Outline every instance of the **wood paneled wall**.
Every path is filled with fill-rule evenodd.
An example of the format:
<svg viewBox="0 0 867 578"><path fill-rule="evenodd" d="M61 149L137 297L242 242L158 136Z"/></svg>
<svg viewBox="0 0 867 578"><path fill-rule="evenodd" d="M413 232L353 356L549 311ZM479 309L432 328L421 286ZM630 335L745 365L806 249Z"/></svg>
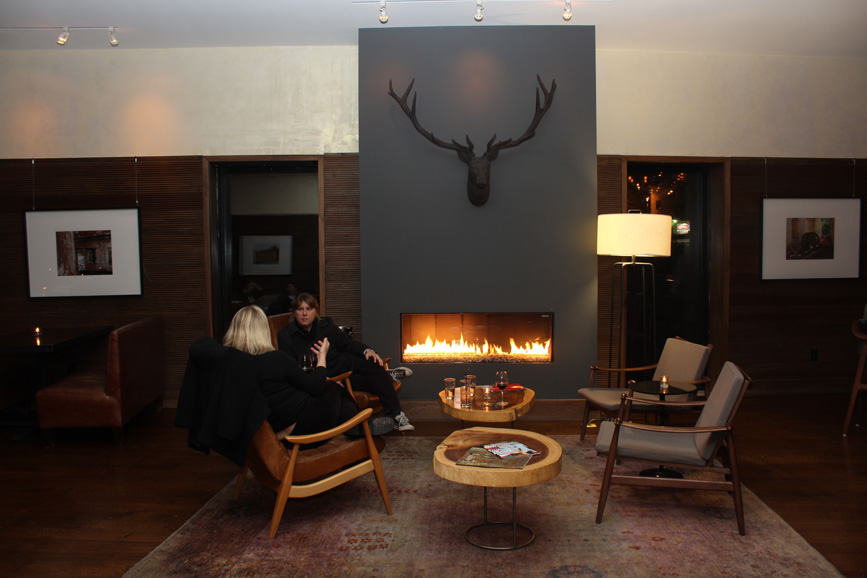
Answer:
<svg viewBox="0 0 867 578"><path fill-rule="evenodd" d="M189 345L195 339L208 334L203 249L203 218L202 161L200 157L173 157L169 158L73 159L0 160L0 227L3 249L0 253L0 306L5 333L40 325L72 326L90 324L107 324L118 327L146 316L161 315L165 321L166 331L168 388L177 390L183 373ZM29 298L23 212L34 207L38 210L121 208L140 208L141 255L143 271L141 296L104 297Z"/></svg>
<svg viewBox="0 0 867 578"><path fill-rule="evenodd" d="M729 236L729 253L727 262L717 263L724 270L727 286L713 291L711 306L712 323L716 325L712 366L718 367L728 359L742 366L754 380L753 393L800 393L850 390L857 360L855 341L850 330L851 322L862 315L867 297L866 252L863 245L867 190L867 161L847 159L770 159L730 158L730 180L728 190L710 190L711 195L728 195L728 200L710 199L711 210L729 210L728 230L712 230L712 247L718 252L726 246L725 234ZM857 197L862 199L861 274L860 279L761 280L762 201L765 197ZM626 166L626 157L603 156L598 159L598 213L621 212ZM612 259L599 257L599 275L598 358L601 364L608 359ZM811 351L818 350L818 360L811 361ZM721 259L721 255L712 255L711 259Z"/></svg>
<svg viewBox="0 0 867 578"><path fill-rule="evenodd" d="M206 262L203 244L205 221L203 158L197 157L103 159L0 160L0 276L0 307L4 333L47 324L66 325L104 323L119 326L148 315L163 315L167 329L168 399L176 398L191 341L208 333ZM728 302L724 322L728 358L742 365L756 381L755 392L848 391L855 368L855 344L849 330L852 319L861 316L867 297L864 248L861 255L862 275L859 279L835 280L761 281L761 197L867 196L867 160L827 159L765 159L731 158L730 204L731 212ZM34 207L42 210L135 207L137 202L141 212L143 295L139 297L29 298L23 212ZM358 339L363 335L361 322L358 154L324 155L323 160L323 210L321 214L325 254L325 312L343 324L352 325ZM598 212L603 213L621 211L625 158L607 155L598 159ZM598 360L608 360L612 258L599 258ZM811 361L811 350L818 349L818 361ZM862 222L867 206L862 201Z"/></svg>
<svg viewBox="0 0 867 578"><path fill-rule="evenodd" d="M320 212L323 230L325 257L325 279L323 313L333 318L339 324L352 326L354 339L363 340L363 331L361 319L361 289L359 191L359 169L358 154L336 154L324 156L323 163L324 208Z"/></svg>

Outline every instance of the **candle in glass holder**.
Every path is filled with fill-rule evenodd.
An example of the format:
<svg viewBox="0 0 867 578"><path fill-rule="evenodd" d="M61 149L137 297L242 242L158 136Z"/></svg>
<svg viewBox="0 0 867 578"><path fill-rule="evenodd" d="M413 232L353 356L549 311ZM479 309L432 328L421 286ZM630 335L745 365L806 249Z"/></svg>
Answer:
<svg viewBox="0 0 867 578"><path fill-rule="evenodd" d="M668 379L667 375L663 375L660 380L660 392L662 393L666 393L668 389Z"/></svg>

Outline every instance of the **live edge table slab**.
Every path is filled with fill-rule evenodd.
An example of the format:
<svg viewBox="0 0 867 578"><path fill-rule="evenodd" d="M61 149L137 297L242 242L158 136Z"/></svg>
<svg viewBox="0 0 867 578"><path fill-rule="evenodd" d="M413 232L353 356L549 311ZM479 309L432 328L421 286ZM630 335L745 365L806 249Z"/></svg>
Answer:
<svg viewBox="0 0 867 578"><path fill-rule="evenodd" d="M528 388L503 391L503 398L508 405L502 408L483 406L484 400L479 392L481 387L477 386L477 394L471 397L471 408L461 408L458 395L451 399L446 399L444 390L439 392L439 397L444 414L465 421L481 423L501 423L514 422L519 417L529 412L533 406L535 394L533 390ZM494 389L492 399L494 403L500 401L499 391Z"/></svg>
<svg viewBox="0 0 867 578"><path fill-rule="evenodd" d="M530 545L535 540L535 533L530 528L517 523L517 508L516 503L517 487L529 486L551 480L561 472L562 449L556 441L546 436L533 432L515 429L480 427L474 427L453 432L435 450L433 461L434 472L441 478L461 484L484 487L484 518L482 523L470 526L465 532L465 538L470 544L482 548L496 550L513 550ZM541 453L532 457L523 469L492 468L460 465L456 464L471 447L479 447L486 444L507 441L518 441ZM487 490L492 487L512 488L512 521L488 522L488 501ZM501 545L484 544L473 539L474 530L502 525L512 526L511 544ZM522 542L518 542L518 527L530 535Z"/></svg>

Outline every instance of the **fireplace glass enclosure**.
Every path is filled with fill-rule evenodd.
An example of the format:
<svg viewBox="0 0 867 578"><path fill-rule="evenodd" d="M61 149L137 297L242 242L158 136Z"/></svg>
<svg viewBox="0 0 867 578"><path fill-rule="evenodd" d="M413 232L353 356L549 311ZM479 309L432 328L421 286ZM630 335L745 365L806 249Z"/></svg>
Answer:
<svg viewBox="0 0 867 578"><path fill-rule="evenodd" d="M407 363L504 363L552 363L553 312L537 313L401 313L401 363Z"/></svg>

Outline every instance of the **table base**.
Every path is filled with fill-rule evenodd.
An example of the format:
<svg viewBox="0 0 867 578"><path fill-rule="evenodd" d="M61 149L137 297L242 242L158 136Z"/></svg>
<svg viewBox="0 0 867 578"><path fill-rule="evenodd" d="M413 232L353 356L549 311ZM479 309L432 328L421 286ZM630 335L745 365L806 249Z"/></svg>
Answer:
<svg viewBox="0 0 867 578"><path fill-rule="evenodd" d="M512 501L512 521L488 521L488 488L484 486L484 522L473 525L466 529L465 534L465 538L468 543L479 548L491 550L516 550L527 546L533 543L535 539L535 534L532 529L524 525L517 523L517 507L516 502L517 488L512 488L513 492ZM500 546L478 541L470 537L473 531L485 528L489 529L497 526L511 526L512 530L511 541L511 545ZM526 539L518 544L518 529L529 535Z"/></svg>
<svg viewBox="0 0 867 578"><path fill-rule="evenodd" d="M640 476L645 477L676 479L680 479L684 477L680 472L661 466L660 467L640 471Z"/></svg>

